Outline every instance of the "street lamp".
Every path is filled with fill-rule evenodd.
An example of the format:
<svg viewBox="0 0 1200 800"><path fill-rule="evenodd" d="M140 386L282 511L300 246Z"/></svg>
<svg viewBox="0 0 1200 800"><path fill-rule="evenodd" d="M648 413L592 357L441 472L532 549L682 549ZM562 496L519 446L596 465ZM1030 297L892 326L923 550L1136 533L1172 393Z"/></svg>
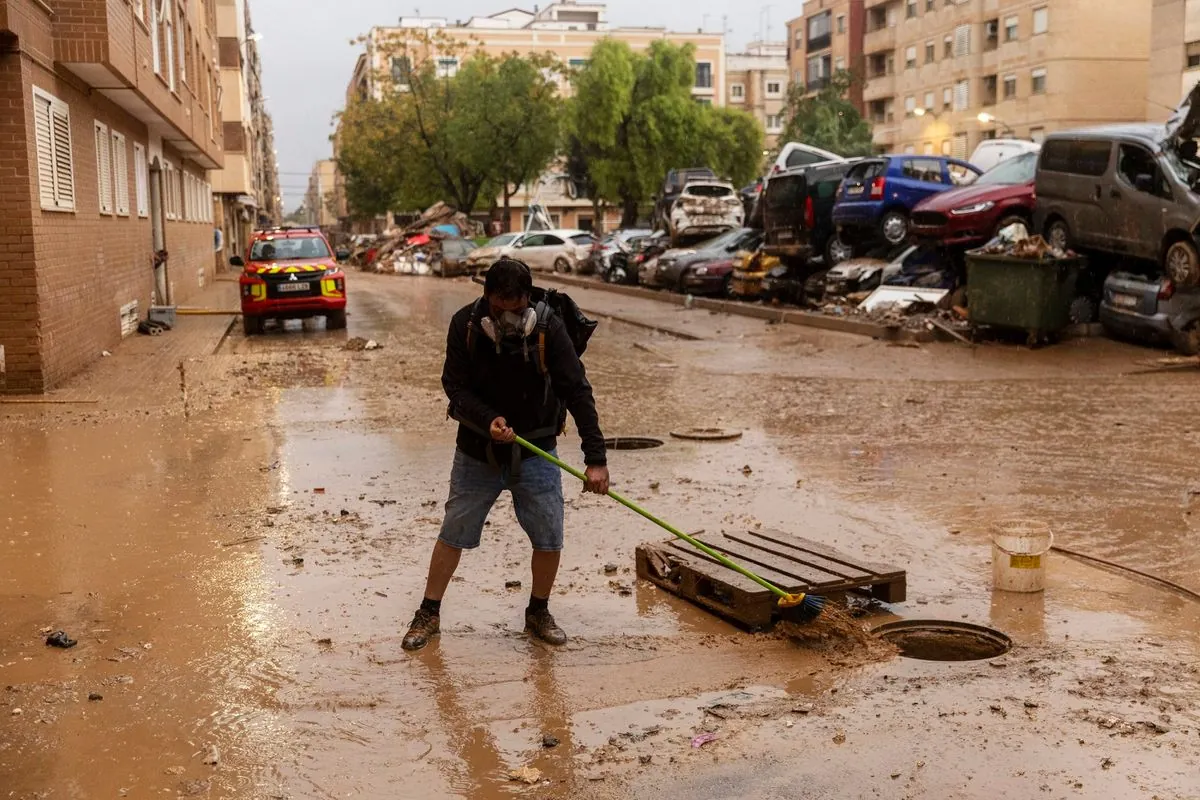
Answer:
<svg viewBox="0 0 1200 800"><path fill-rule="evenodd" d="M1006 131L1014 137L1016 136L1015 130L1004 122L988 112L980 112L977 117L978 121L983 124L994 124L1000 126L1002 131Z"/></svg>

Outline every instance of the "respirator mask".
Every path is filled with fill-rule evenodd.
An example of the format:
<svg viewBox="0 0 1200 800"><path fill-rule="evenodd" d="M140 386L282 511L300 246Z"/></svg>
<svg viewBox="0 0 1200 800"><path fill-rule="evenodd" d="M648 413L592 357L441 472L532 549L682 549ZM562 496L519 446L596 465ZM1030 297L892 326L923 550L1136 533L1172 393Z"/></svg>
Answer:
<svg viewBox="0 0 1200 800"><path fill-rule="evenodd" d="M531 307L519 312L506 311L501 314L499 319L489 316L483 317L480 323L482 329L486 336L498 345L503 339L524 340L534 331L537 323L537 315L535 310Z"/></svg>

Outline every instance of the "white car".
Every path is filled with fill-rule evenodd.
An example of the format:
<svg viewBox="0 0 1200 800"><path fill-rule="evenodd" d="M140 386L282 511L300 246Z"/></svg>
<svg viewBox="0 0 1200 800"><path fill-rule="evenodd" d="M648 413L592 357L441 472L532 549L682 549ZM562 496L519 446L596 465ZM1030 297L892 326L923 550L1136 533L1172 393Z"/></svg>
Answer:
<svg viewBox="0 0 1200 800"><path fill-rule="evenodd" d="M707 239L735 228L741 228L744 222L745 211L740 195L730 182L711 180L696 180L688 183L671 206L669 217L669 231L672 246L676 247L685 239Z"/></svg>
<svg viewBox="0 0 1200 800"><path fill-rule="evenodd" d="M1006 139L983 140L970 157L969 162L977 167L982 172L987 172L1002 161L1017 155L1040 152L1041 146L1034 142L1026 140Z"/></svg>
<svg viewBox="0 0 1200 800"><path fill-rule="evenodd" d="M472 253L467 261L472 267L485 269L501 257L508 256L524 262L534 271L553 271L567 273L576 271L579 265L589 254L594 241L591 233L576 229L558 229L505 234L494 238Z"/></svg>
<svg viewBox="0 0 1200 800"><path fill-rule="evenodd" d="M789 142L783 146L771 170L771 175L789 169L826 163L846 161L843 157L828 151L808 145L796 142Z"/></svg>

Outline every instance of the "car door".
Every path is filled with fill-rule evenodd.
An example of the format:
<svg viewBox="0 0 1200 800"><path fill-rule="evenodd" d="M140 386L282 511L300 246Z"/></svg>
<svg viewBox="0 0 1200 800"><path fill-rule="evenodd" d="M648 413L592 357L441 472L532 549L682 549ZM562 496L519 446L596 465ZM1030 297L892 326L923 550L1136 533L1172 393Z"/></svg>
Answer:
<svg viewBox="0 0 1200 800"><path fill-rule="evenodd" d="M565 243L562 238L552 234L541 233L527 238L521 250L523 259L532 270L548 271L552 269L555 258L563 253Z"/></svg>
<svg viewBox="0 0 1200 800"><path fill-rule="evenodd" d="M899 183L900 190L898 200L906 208L910 210L925 198L950 188L942 160L934 158L904 157L900 162L901 177Z"/></svg>
<svg viewBox="0 0 1200 800"><path fill-rule="evenodd" d="M1114 146L1113 140L1077 139L1070 144L1070 194L1074 219L1069 220L1073 240L1077 245L1118 252L1122 246L1117 238L1111 212L1115 170L1112 166Z"/></svg>
<svg viewBox="0 0 1200 800"><path fill-rule="evenodd" d="M1117 146L1117 160L1114 179L1104 198L1108 218L1111 222L1114 248L1138 258L1158 260L1160 247L1168 227L1168 218L1173 206L1172 191L1152 152L1143 145L1121 141Z"/></svg>

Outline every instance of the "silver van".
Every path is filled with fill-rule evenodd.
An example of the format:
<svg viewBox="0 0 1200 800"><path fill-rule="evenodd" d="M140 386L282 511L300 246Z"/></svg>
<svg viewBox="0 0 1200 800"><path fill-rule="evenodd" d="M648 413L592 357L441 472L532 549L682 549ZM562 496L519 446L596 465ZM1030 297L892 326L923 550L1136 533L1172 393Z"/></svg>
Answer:
<svg viewBox="0 0 1200 800"><path fill-rule="evenodd" d="M1121 255L1156 262L1179 288L1200 285L1200 255L1197 248L1197 229L1200 224L1200 196L1195 192L1200 173L1189 126L1168 126L1149 124L1131 124L1049 134L1042 147L1036 177L1035 226L1052 245Z"/></svg>

